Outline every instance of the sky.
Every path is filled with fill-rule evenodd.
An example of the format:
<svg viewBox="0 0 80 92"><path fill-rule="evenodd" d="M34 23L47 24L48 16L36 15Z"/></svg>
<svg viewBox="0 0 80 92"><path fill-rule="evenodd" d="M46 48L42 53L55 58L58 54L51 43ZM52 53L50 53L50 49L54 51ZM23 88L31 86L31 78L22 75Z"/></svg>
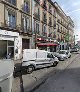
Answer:
<svg viewBox="0 0 80 92"><path fill-rule="evenodd" d="M80 0L52 0L53 2L56 1L57 1L57 2L66 14L71 17L74 22L75 26L74 31L75 38L76 40L80 40Z"/></svg>

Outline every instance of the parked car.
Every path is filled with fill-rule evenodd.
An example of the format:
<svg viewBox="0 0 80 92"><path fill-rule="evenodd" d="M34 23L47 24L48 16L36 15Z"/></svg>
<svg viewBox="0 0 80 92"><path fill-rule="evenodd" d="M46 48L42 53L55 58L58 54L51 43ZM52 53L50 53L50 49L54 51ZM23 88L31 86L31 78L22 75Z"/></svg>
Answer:
<svg viewBox="0 0 80 92"><path fill-rule="evenodd" d="M75 48L71 48L70 51L71 52L78 52L79 50L80 49L73 47Z"/></svg>
<svg viewBox="0 0 80 92"><path fill-rule="evenodd" d="M25 70L26 68L27 73L31 73L34 69L45 67L53 65L54 66L56 66L57 65L59 60L58 59L58 58L52 55L53 54L47 51L35 49L24 49L23 52L23 57L22 66Z"/></svg>
<svg viewBox="0 0 80 92"><path fill-rule="evenodd" d="M70 51L66 50L61 50L56 53L55 54L56 58L57 56L59 60L63 60L63 61L68 58L72 56L71 55Z"/></svg>

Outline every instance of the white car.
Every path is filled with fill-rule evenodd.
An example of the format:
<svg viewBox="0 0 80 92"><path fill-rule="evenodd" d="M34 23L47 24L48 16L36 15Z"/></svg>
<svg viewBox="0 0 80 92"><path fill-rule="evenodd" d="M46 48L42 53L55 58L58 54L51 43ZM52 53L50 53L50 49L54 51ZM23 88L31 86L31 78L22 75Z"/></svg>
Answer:
<svg viewBox="0 0 80 92"><path fill-rule="evenodd" d="M54 55L57 56L59 60L64 60L71 57L71 55L70 51L66 50L61 50L59 51Z"/></svg>
<svg viewBox="0 0 80 92"><path fill-rule="evenodd" d="M53 65L54 66L56 66L57 65L59 60L58 59L58 58L52 55L52 53L47 51L35 49L24 49L23 54L23 58L22 65L23 69L26 69L27 71L27 73L31 73L34 69L45 67Z"/></svg>

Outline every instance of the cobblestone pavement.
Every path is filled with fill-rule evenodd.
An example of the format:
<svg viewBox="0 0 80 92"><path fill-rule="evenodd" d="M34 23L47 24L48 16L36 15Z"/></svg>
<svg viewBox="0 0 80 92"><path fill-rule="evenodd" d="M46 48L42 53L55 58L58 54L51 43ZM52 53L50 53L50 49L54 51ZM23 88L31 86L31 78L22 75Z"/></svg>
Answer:
<svg viewBox="0 0 80 92"><path fill-rule="evenodd" d="M73 54L71 58L70 58L65 61L60 61L60 63L55 67L51 67L38 70L37 70L30 74L23 75L23 83L25 92L28 92L35 87L37 86L35 85L37 85L42 81L49 76L55 76L53 75L57 74L66 68L78 55L79 54ZM20 81L19 77L15 78L14 78L12 92L20 92ZM41 92L43 91L38 91ZM45 92L44 90L43 92Z"/></svg>

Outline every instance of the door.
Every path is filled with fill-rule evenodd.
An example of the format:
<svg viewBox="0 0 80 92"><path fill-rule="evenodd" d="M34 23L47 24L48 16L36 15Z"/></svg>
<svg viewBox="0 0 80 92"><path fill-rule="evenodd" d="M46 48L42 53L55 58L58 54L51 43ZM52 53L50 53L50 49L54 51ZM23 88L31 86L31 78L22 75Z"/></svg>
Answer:
<svg viewBox="0 0 80 92"><path fill-rule="evenodd" d="M29 39L22 39L22 49L29 49L30 41Z"/></svg>
<svg viewBox="0 0 80 92"><path fill-rule="evenodd" d="M49 61L47 59L47 52L46 52L42 50L38 50L36 54L36 64L37 68L41 68L47 66L45 65L49 64Z"/></svg>

